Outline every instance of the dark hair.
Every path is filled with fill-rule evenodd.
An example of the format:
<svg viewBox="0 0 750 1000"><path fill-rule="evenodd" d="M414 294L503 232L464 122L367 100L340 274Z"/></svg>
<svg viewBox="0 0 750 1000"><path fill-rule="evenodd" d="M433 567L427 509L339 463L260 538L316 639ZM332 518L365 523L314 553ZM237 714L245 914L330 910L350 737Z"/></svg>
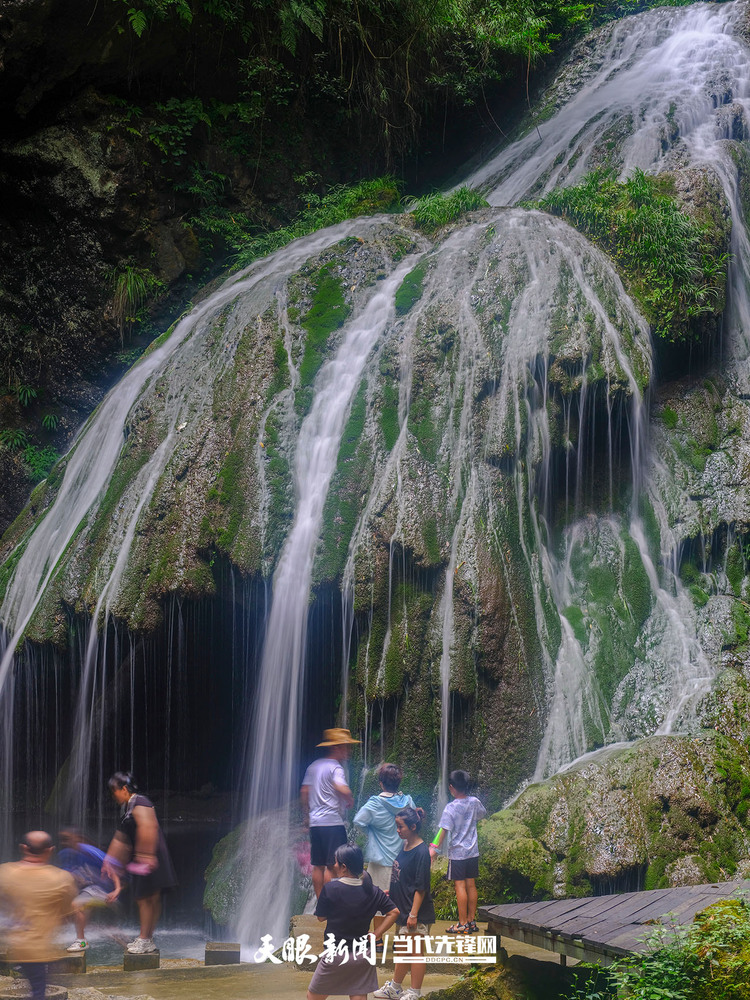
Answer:
<svg viewBox="0 0 750 1000"><path fill-rule="evenodd" d="M471 786L471 778L469 773L463 770L455 770L450 773L449 783L455 790L461 793L467 793Z"/></svg>
<svg viewBox="0 0 750 1000"><path fill-rule="evenodd" d="M125 787L130 793L134 793L138 791L138 785L133 775L128 772L115 772L108 781L108 786L111 791L118 790Z"/></svg>
<svg viewBox="0 0 750 1000"><path fill-rule="evenodd" d="M403 771L398 765L387 763L382 763L378 769L377 774L378 779L386 791L393 792L397 792L403 778Z"/></svg>
<svg viewBox="0 0 750 1000"><path fill-rule="evenodd" d="M364 862L362 850L357 846L353 844L345 844L338 847L335 852L335 859L338 864L345 865L348 870L354 877L358 877L363 874Z"/></svg>
<svg viewBox="0 0 750 1000"><path fill-rule="evenodd" d="M408 827L413 828L418 832L421 828L422 823L425 815L424 810L419 807L414 808L410 807L406 807L395 814L396 816L402 818Z"/></svg>

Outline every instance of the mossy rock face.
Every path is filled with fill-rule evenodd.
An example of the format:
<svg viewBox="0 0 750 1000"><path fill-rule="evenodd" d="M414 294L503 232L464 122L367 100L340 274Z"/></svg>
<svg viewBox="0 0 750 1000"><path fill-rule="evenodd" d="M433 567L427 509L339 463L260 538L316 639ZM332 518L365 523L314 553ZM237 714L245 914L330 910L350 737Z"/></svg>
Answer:
<svg viewBox="0 0 750 1000"><path fill-rule="evenodd" d="M750 853L750 832L747 825L750 784L744 777L750 762L746 746L712 732L695 740L684 737L650 737L625 750L608 750L544 783L529 786L510 807L480 824L481 894L485 901L589 895L597 891L656 888L732 878Z"/></svg>
<svg viewBox="0 0 750 1000"><path fill-rule="evenodd" d="M215 595L214 563L228 561L245 576L270 579L295 514L295 456L301 424L310 411L317 374L372 303L382 302L382 332L367 357L349 408L323 513L313 567L313 587L341 586L354 612L349 712L352 724L367 731L373 746L409 763L411 780L427 795L437 780L442 716L450 711L451 766L471 770L493 808L534 772L563 630L551 583L537 551L542 521L537 493L546 466L563 463L572 443L566 414L579 405L628 409L649 380L649 335L607 259L562 222L534 211L485 209L439 233L433 246L401 220L349 222L351 238L325 246L319 237L289 249L290 259L269 258L270 279L252 287L252 270L224 289L206 324L196 327L148 382L127 418L127 441L107 489L73 542L40 611L35 638L50 638L61 602L83 615L92 614L110 573L114 573L107 609L137 631L158 628L167 595L195 598ZM602 659L628 648L648 609L642 569L622 538L616 578L601 589L598 626L583 634L590 646L596 633ZM397 262L411 279L408 301L378 293ZM591 522L610 521L609 498L593 490ZM610 686L598 678L605 709L628 666L622 654ZM623 587L630 602L616 623L605 619L605 604L620 608ZM539 267L550 275L541 293L535 276ZM591 743L604 735L589 726ZM581 613L574 627L591 624Z"/></svg>

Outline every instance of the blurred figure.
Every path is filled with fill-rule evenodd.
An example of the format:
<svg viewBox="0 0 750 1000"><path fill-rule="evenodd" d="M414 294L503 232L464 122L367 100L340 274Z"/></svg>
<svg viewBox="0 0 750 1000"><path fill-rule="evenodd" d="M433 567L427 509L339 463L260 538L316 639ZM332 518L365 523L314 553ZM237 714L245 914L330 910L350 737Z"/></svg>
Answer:
<svg viewBox="0 0 750 1000"><path fill-rule="evenodd" d="M32 1000L44 1000L47 974L47 963L62 956L54 941L55 935L65 919L74 912L74 899L77 893L76 883L70 874L50 864L54 848L50 835L43 831L31 831L26 833L20 845L21 861L0 865L0 906L11 919L12 925L7 937L7 952L8 960L19 965L22 974L29 982Z"/></svg>
<svg viewBox="0 0 750 1000"><path fill-rule="evenodd" d="M108 784L112 797L121 807L119 828L112 840L102 867L102 873L114 879L124 867L133 878L133 894L138 906L141 935L127 945L127 951L135 955L157 951L152 935L161 913L161 899L163 891L177 884L169 852L152 803L145 795L140 794L132 773L116 772L109 780Z"/></svg>
<svg viewBox="0 0 750 1000"><path fill-rule="evenodd" d="M407 807L415 808L415 804L411 796L400 791L403 772L398 765L383 762L378 769L377 774L381 790L380 794L371 796L355 815L353 823L367 831L368 837L365 855L367 870L374 884L385 892L389 892L393 863L403 847L396 826L395 817L399 811Z"/></svg>
<svg viewBox="0 0 750 1000"><path fill-rule="evenodd" d="M104 852L84 839L81 829L74 827L67 827L60 831L59 838L60 849L57 856L57 865L72 875L76 883L78 894L74 901L76 908L74 915L75 928L77 939L67 948L67 952L76 953L85 950L88 946L85 936L85 929L88 913L92 908L110 905L118 898L122 889L122 883L118 872L114 869L112 878L102 874L102 868L105 858Z"/></svg>

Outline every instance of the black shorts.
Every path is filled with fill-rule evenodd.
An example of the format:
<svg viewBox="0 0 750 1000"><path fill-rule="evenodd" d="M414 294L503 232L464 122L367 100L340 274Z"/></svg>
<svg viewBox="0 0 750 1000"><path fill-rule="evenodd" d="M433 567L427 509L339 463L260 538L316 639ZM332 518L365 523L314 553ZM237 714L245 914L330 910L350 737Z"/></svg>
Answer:
<svg viewBox="0 0 750 1000"><path fill-rule="evenodd" d="M447 879L455 881L462 881L468 879L475 879L479 876L478 856L461 860L449 860L448 874Z"/></svg>
<svg viewBox="0 0 750 1000"><path fill-rule="evenodd" d="M334 863L334 855L337 848L347 842L346 828L342 825L330 826L310 827L311 865L316 866L324 866L331 867Z"/></svg>

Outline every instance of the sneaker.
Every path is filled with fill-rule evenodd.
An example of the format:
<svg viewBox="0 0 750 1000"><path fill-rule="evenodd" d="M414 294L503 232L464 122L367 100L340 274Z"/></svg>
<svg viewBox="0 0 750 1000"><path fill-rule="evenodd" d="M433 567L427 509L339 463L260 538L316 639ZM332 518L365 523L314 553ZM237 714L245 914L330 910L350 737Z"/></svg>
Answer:
<svg viewBox="0 0 750 1000"><path fill-rule="evenodd" d="M421 1000L422 995L421 990L419 991L413 988L409 988L401 993L399 1000Z"/></svg>
<svg viewBox="0 0 750 1000"><path fill-rule="evenodd" d="M149 939L137 938L126 947L129 954L148 954L156 951L157 949L153 939Z"/></svg>
<svg viewBox="0 0 750 1000"><path fill-rule="evenodd" d="M404 995L403 987L389 979L382 987L373 993L373 997L379 1000L396 1000Z"/></svg>
<svg viewBox="0 0 750 1000"><path fill-rule="evenodd" d="M80 953L88 948L88 942L83 939L79 939L74 941L66 950L70 953Z"/></svg>

